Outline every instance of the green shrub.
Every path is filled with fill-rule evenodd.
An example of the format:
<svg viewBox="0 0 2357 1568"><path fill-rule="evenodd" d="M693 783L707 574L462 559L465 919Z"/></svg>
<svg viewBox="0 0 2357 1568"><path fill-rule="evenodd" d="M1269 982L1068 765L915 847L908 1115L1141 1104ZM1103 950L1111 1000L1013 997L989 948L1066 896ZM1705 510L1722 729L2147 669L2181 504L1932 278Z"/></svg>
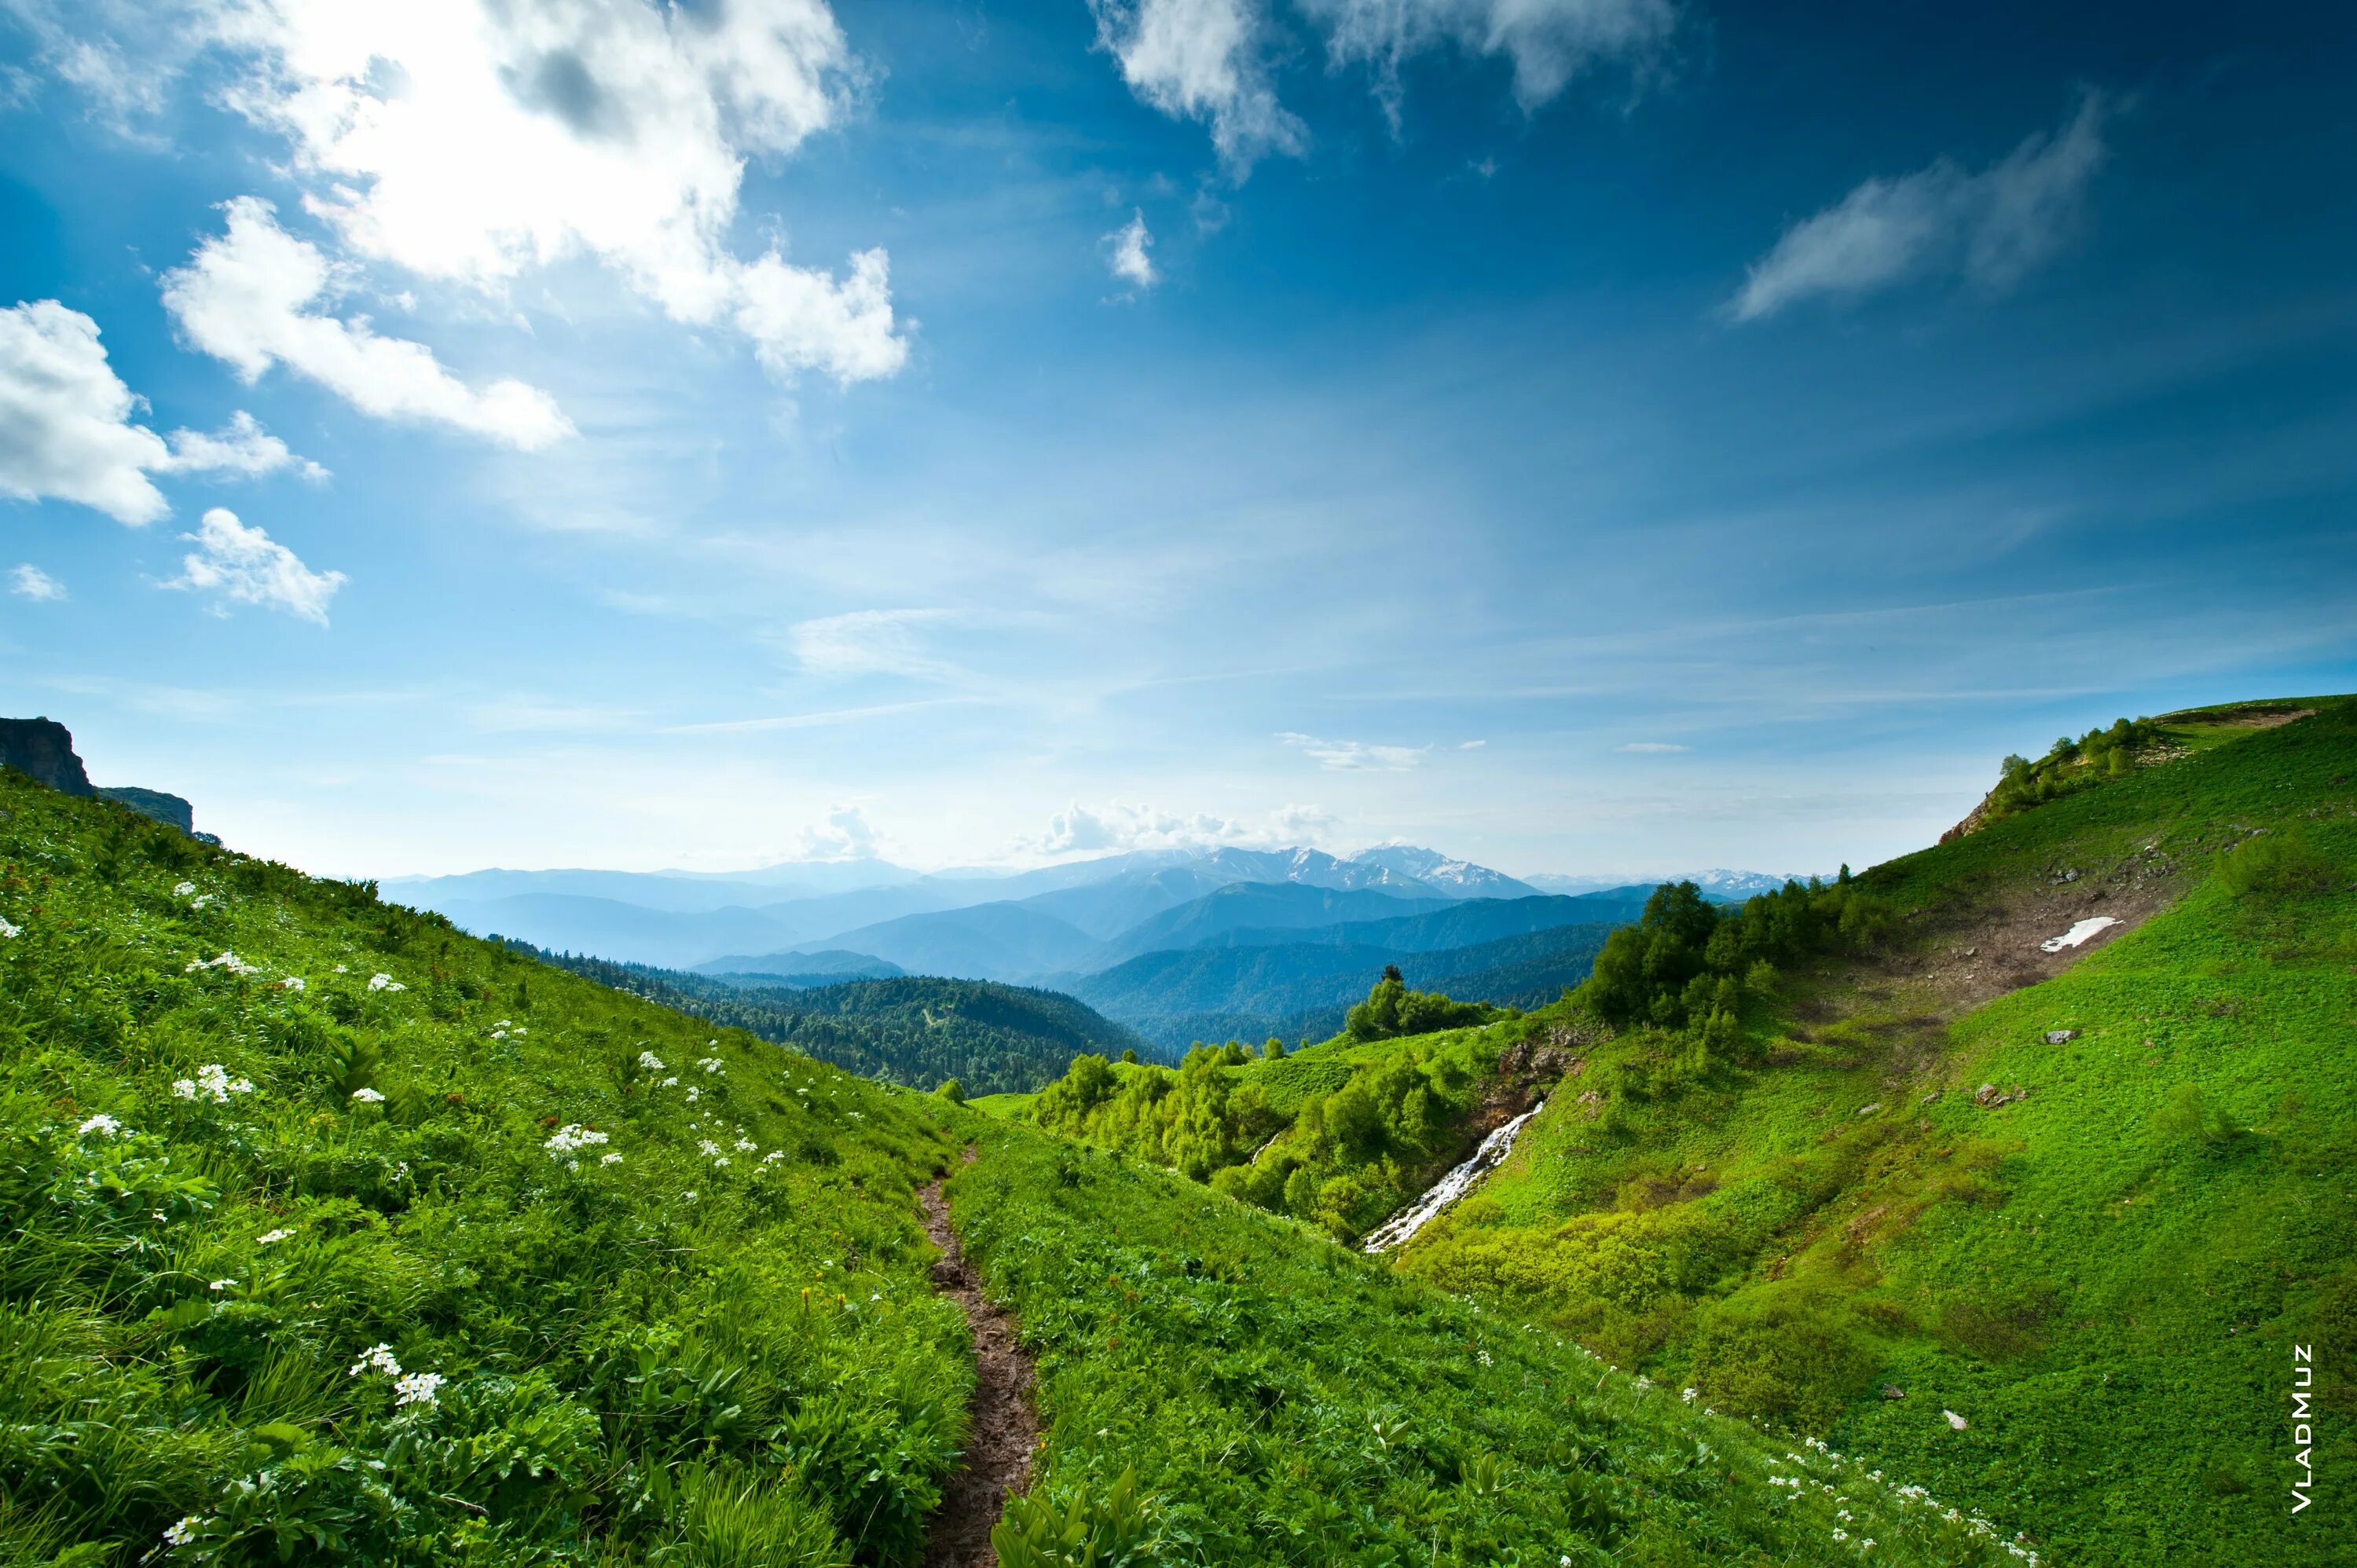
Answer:
<svg viewBox="0 0 2357 1568"><path fill-rule="evenodd" d="M2330 893L2344 879L2335 863L2312 845L2301 829L2296 828L2259 834L2215 858L2215 875L2220 885L2234 897L2266 904Z"/></svg>

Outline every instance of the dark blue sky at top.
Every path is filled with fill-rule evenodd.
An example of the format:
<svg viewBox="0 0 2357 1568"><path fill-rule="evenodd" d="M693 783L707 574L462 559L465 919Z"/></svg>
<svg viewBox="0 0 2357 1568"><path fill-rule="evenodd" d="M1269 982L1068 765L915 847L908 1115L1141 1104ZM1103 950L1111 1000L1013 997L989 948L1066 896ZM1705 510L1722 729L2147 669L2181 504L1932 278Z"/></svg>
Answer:
<svg viewBox="0 0 2357 1568"><path fill-rule="evenodd" d="M1434 49L1406 62L1395 137L1359 68L1328 69L1321 33L1299 12L1273 11L1272 81L1308 146L1223 171L1203 124L1141 103L1078 4L839 5L867 80L855 114L747 175L737 249L780 232L805 265L880 245L912 349L899 374L854 385L765 380L741 349L629 301L582 259L519 283L509 311L443 285L402 325L468 376L514 375L554 392L582 434L549 456L368 418L282 369L249 387L176 336L156 286L248 192L301 220L283 142L211 101L229 67L200 58L127 136L43 75L33 33L0 34L33 84L0 123L0 303L53 298L91 316L156 428L215 428L245 408L334 480L171 484L172 520L133 530L64 500L0 503L0 569L32 562L72 590L57 604L0 598L1 699L79 721L119 774L209 790L232 822L320 870L393 872L500 862L751 863L849 805L906 858L936 863L1039 853L1047 815L1070 804L1209 816L1239 831L1299 805L1337 846L1402 835L1520 870L1657 870L1717 861L1806 869L1901 851L1962 813L1997 756L2125 713L2260 693L2356 688L2357 18L2329 5L1688 5L1673 45L1641 74L1607 62L1525 113L1501 61ZM2066 124L2087 91L2104 95L2104 155L2048 259L2000 287L1940 272L1738 322L1727 306L1791 225L1942 159L1977 172ZM328 628L164 591L199 511L221 504L349 579ZM900 617L890 658L823 669L791 629L868 611ZM1106 236L1136 213L1151 231L1157 283L1133 290L1108 273ZM509 837L515 801L554 800L522 843Z"/></svg>

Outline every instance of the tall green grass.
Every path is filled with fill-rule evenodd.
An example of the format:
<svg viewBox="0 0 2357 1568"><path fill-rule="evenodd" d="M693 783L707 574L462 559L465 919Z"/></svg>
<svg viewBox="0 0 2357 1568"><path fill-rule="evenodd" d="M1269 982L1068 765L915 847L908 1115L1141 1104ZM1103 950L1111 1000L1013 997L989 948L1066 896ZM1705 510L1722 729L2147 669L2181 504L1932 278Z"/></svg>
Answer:
<svg viewBox="0 0 2357 1568"><path fill-rule="evenodd" d="M189 1563L831 1564L909 1563L964 1435L972 1357L960 1311L931 1290L910 1185L942 1163L942 1101L885 1090L814 1062L544 968L344 886L212 849L113 806L69 800L0 776L0 1563Z"/></svg>

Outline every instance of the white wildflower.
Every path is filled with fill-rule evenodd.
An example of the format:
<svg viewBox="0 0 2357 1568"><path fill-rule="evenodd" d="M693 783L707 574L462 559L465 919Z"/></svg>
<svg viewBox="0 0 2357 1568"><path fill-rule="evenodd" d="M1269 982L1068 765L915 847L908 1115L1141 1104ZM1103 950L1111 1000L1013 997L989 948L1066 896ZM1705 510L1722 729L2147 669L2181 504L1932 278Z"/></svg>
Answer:
<svg viewBox="0 0 2357 1568"><path fill-rule="evenodd" d="M208 907L216 901L215 896L210 894L200 895L190 901L190 907L192 910L200 910Z"/></svg>
<svg viewBox="0 0 2357 1568"><path fill-rule="evenodd" d="M1681 1397L1683 1402L1691 1404L1698 1398L1698 1391L1691 1386L1682 1390Z"/></svg>
<svg viewBox="0 0 2357 1568"><path fill-rule="evenodd" d="M735 1141L734 1147L739 1152L751 1152L757 1149L758 1144L750 1139L741 1137Z"/></svg>
<svg viewBox="0 0 2357 1568"><path fill-rule="evenodd" d="M662 1072L666 1070L665 1064L650 1050L642 1050L638 1058L638 1064L643 1069L653 1072Z"/></svg>
<svg viewBox="0 0 2357 1568"><path fill-rule="evenodd" d="M725 1064L721 1058L700 1058L697 1065L707 1074L725 1075Z"/></svg>
<svg viewBox="0 0 2357 1568"><path fill-rule="evenodd" d="M194 895L197 891L197 886L191 881L183 880L176 885L172 891L175 897L186 897Z"/></svg>
<svg viewBox="0 0 2357 1568"><path fill-rule="evenodd" d="M698 1194L694 1190L688 1190L682 1195L683 1200L692 1202L696 1200Z"/></svg>
<svg viewBox="0 0 2357 1568"><path fill-rule="evenodd" d="M689 1103L695 1103L700 1098L700 1090L695 1086L690 1084L685 1090L685 1098Z"/></svg>
<svg viewBox="0 0 2357 1568"><path fill-rule="evenodd" d="M307 990L307 982L301 977L289 976L277 983L281 988L292 992L301 993Z"/></svg>
<svg viewBox="0 0 2357 1568"><path fill-rule="evenodd" d="M257 1237L254 1245L259 1246L270 1246L292 1238L296 1233L291 1229L279 1228L270 1230Z"/></svg>
<svg viewBox="0 0 2357 1568"><path fill-rule="evenodd" d="M339 974L349 973L348 966L341 964L334 965L334 972Z"/></svg>
<svg viewBox="0 0 2357 1568"><path fill-rule="evenodd" d="M700 1153L707 1158L716 1157L721 1154L720 1146L715 1142L709 1139L700 1140L697 1146Z"/></svg>
<svg viewBox="0 0 2357 1568"><path fill-rule="evenodd" d="M19 935L21 928L9 922L4 918L0 918L0 939L13 939Z"/></svg>
<svg viewBox="0 0 2357 1568"><path fill-rule="evenodd" d="M372 1104L383 1102L385 1097L381 1091L370 1087L363 1087L351 1091L350 1100L358 1102Z"/></svg>
<svg viewBox="0 0 2357 1568"><path fill-rule="evenodd" d="M604 1165L613 1165L624 1163L624 1157L621 1154L615 1152L610 1152L601 1156L600 1164Z"/></svg>
<svg viewBox="0 0 2357 1568"><path fill-rule="evenodd" d="M223 1066L215 1062L200 1068L195 1079L178 1079L174 1081L171 1090L175 1097L187 1100L195 1100L201 1094L219 1103L227 1103L231 1096L253 1092L253 1086L250 1079L241 1077L231 1080Z"/></svg>
<svg viewBox="0 0 2357 1568"><path fill-rule="evenodd" d="M111 1139L123 1135L124 1130L119 1121L111 1114L98 1113L88 1118L77 1127L77 1136L96 1133Z"/></svg>
<svg viewBox="0 0 2357 1568"><path fill-rule="evenodd" d="M679 1081L675 1074L661 1079L658 1087L676 1087Z"/></svg>
<svg viewBox="0 0 2357 1568"><path fill-rule="evenodd" d="M259 972L259 967L239 959L232 951L225 950L211 960L192 961L185 966L184 972L192 972L215 968L226 968L231 974L242 976Z"/></svg>
<svg viewBox="0 0 2357 1568"><path fill-rule="evenodd" d="M447 1380L442 1374L424 1372L409 1374L399 1379L395 1384L396 1407L418 1404L432 1408L438 1408L437 1390Z"/></svg>
<svg viewBox="0 0 2357 1568"><path fill-rule="evenodd" d="M175 1547L187 1544L193 1541L203 1521L199 1516L185 1516L163 1532L163 1539L167 1543Z"/></svg>
<svg viewBox="0 0 2357 1568"><path fill-rule="evenodd" d="M388 1344L381 1342L363 1353L349 1370L348 1377L357 1377L369 1372L380 1372L388 1377L398 1378L402 1376L402 1369Z"/></svg>
<svg viewBox="0 0 2357 1568"><path fill-rule="evenodd" d="M1846 1541L1848 1538L1846 1531L1836 1527L1831 1532L1833 1540L1837 1542Z"/></svg>
<svg viewBox="0 0 2357 1568"><path fill-rule="evenodd" d="M609 1142L608 1134L575 1124L567 1124L550 1136L544 1145L553 1158L562 1158L582 1149Z"/></svg>
<svg viewBox="0 0 2357 1568"><path fill-rule="evenodd" d="M234 1283L233 1279L223 1278L211 1281L209 1285L209 1289L212 1292L218 1293L225 1291L231 1287Z"/></svg>
<svg viewBox="0 0 2357 1568"><path fill-rule="evenodd" d="M761 1163L765 1165L773 1164L787 1158L783 1150L773 1150L764 1156Z"/></svg>

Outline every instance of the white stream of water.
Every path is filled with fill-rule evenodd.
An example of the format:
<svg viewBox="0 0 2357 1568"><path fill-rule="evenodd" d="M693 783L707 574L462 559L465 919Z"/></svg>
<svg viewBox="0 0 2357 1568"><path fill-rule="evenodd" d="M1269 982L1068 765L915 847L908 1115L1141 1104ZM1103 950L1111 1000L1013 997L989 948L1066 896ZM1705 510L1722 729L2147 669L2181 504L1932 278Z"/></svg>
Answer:
<svg viewBox="0 0 2357 1568"><path fill-rule="evenodd" d="M1362 1249L1369 1254L1389 1250L1407 1242L1422 1227L1463 1196L1472 1186L1507 1157L1521 1129L1544 1108L1544 1101L1490 1133L1470 1158L1447 1174L1414 1205L1394 1217L1369 1236Z"/></svg>

